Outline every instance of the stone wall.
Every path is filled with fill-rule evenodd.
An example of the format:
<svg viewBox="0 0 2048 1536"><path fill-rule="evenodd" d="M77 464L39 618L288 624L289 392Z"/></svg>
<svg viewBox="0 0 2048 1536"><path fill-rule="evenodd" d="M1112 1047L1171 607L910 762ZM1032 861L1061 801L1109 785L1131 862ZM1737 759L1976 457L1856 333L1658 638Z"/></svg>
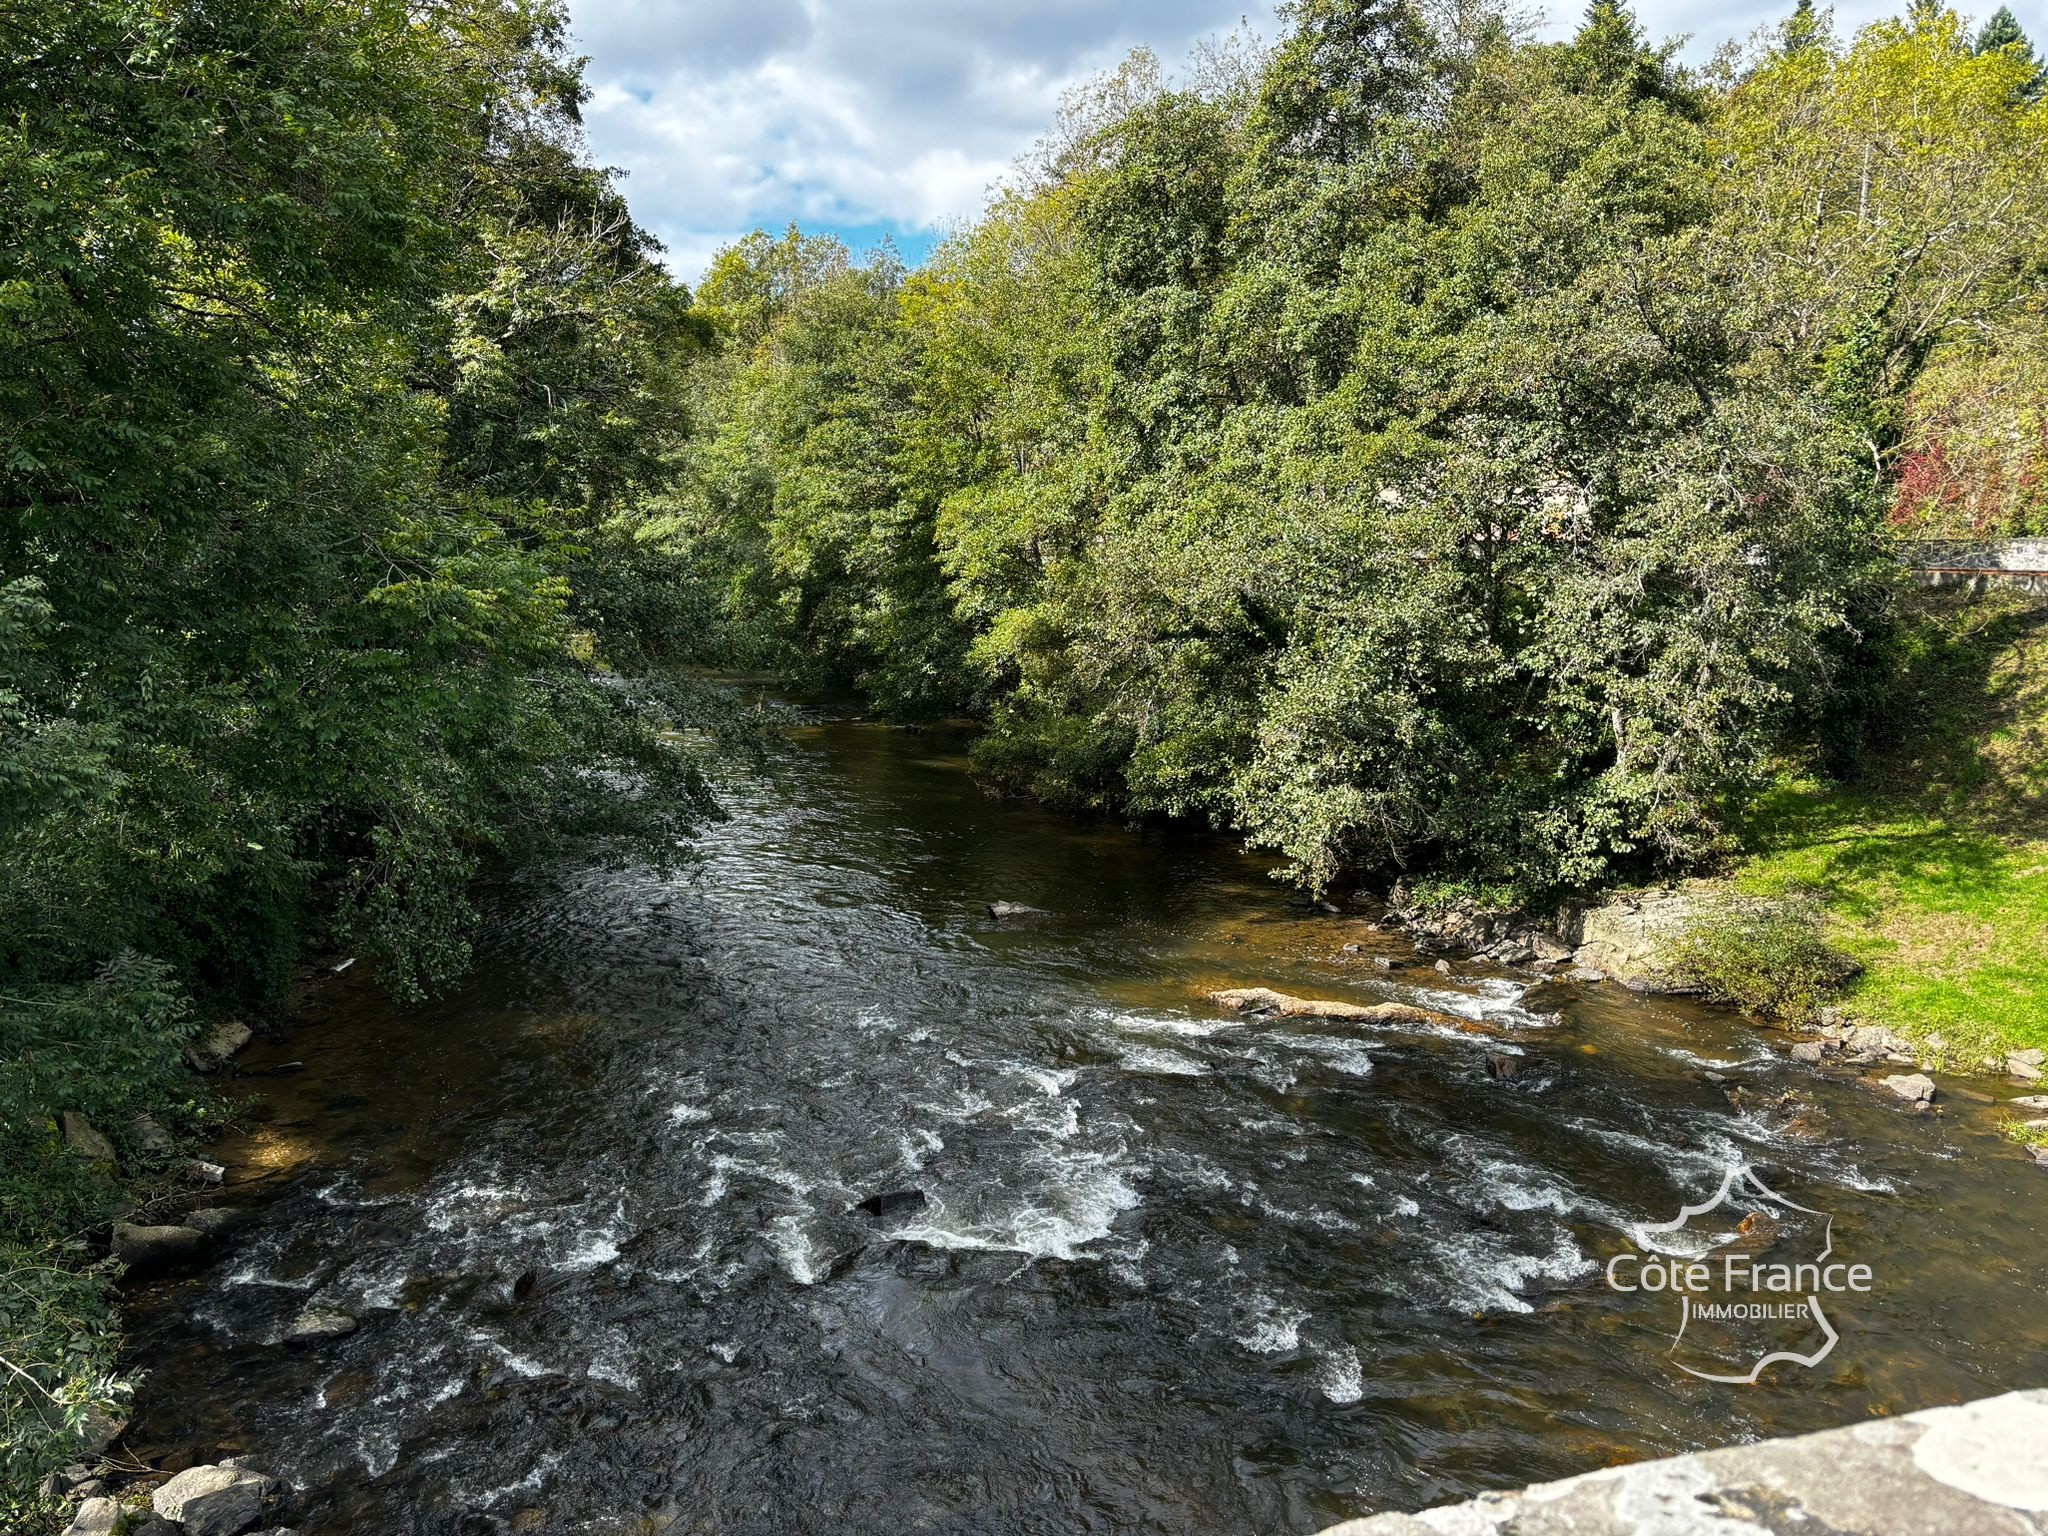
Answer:
<svg viewBox="0 0 2048 1536"><path fill-rule="evenodd" d="M1852 1536L2048 1536L2048 1390L2035 1390L1812 1434L1631 1465L1407 1515L1383 1514L1330 1527L1321 1536Z"/></svg>

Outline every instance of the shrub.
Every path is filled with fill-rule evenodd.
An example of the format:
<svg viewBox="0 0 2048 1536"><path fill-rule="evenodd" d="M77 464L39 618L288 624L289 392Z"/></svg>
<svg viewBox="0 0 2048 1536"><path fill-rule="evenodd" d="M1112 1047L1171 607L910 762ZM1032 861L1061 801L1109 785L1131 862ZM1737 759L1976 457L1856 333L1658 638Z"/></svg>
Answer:
<svg viewBox="0 0 2048 1536"><path fill-rule="evenodd" d="M1713 1001L1732 1005L1754 1015L1796 1025L1811 1024L1825 1004L1838 997L1861 966L1826 940L1820 913L1813 904L1797 899L1771 902L1731 901L1700 910L1687 922L1678 941L1673 971Z"/></svg>

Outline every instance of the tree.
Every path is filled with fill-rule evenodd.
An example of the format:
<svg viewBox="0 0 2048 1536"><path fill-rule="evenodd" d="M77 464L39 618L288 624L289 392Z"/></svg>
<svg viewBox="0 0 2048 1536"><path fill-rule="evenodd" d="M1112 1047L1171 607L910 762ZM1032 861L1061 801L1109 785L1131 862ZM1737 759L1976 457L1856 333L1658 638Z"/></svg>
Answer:
<svg viewBox="0 0 2048 1536"><path fill-rule="evenodd" d="M1795 54L1820 45L1824 38L1826 25L1811 0L1798 0L1796 7L1782 28L1782 48L1786 54Z"/></svg>
<svg viewBox="0 0 2048 1536"><path fill-rule="evenodd" d="M2041 95L2047 70L2040 69L2032 44L2009 7L2001 6L1985 23L1976 40L1975 51L1979 54L2002 53L2010 56L2019 63L2032 68L2033 72L2022 87L2022 94L2029 99L2036 99Z"/></svg>
<svg viewBox="0 0 2048 1536"><path fill-rule="evenodd" d="M46 1245L91 1224L111 1192L54 1138L52 1115L85 1105L112 1125L179 1099L179 1044L204 1012L275 1003L306 944L325 937L362 950L401 997L449 982L467 961L474 878L487 859L592 841L662 860L709 801L663 684L602 676L639 656L654 577L621 526L674 476L684 424L679 384L705 332L609 181L578 154L579 77L560 9L544 0L439 0L421 6L28 0L0 16L0 431L0 808L0 1262L91 1297ZM12 1525L15 1476L64 1449L87 1404L110 1391L104 1328L65 1338L66 1307L7 1313L42 1319L0 1351L30 1373L0 1381L0 1523ZM17 1437L14 1408L34 1391L69 1399L66 1423Z"/></svg>

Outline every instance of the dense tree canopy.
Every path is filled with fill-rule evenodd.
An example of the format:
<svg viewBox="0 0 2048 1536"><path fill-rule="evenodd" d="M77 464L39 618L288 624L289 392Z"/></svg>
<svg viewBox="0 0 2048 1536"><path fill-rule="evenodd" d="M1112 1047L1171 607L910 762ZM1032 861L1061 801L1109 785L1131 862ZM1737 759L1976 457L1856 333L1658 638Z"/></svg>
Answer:
<svg viewBox="0 0 2048 1536"><path fill-rule="evenodd" d="M448 979L465 961L472 880L485 856L571 838L632 836L659 850L705 803L696 771L671 743L660 689L603 686L597 674L678 643L660 630L676 600L665 562L624 535L626 516L673 475L686 416L681 384L705 330L610 184L578 151L579 78L548 0L237 0L236 4L29 0L0 12L0 430L0 1222L7 1243L66 1236L97 1207L84 1160L53 1154L57 1110L83 1111L114 1131L175 1088L181 1043L202 1013L274 998L310 935L371 955L401 994ZM94 1383L35 1351L48 1342L11 1302L0 1307L9 1374L3 1473L40 1443L22 1423L76 1418Z"/></svg>
<svg viewBox="0 0 2048 1536"><path fill-rule="evenodd" d="M1996 19L1977 42L1939 5L1839 42L1809 5L1704 76L1683 71L1614 0L1596 0L1571 41L1535 45L1483 10L1426 13L1404 0L1299 0L1271 51L1172 84L1146 54L1086 93L986 215L911 275L791 236L738 246L718 268L734 343L697 381L729 441L688 491L696 549L720 548L759 654L907 713L962 707L987 716L983 768L1018 789L1133 812L1193 813L1242 830L1312 882L1432 869L1522 894L1706 855L1789 740L1842 729L1859 654L1881 630L1891 563L1885 513L1932 528L1967 497L1979 526L2020 527L2041 514L2042 113L2025 47Z"/></svg>

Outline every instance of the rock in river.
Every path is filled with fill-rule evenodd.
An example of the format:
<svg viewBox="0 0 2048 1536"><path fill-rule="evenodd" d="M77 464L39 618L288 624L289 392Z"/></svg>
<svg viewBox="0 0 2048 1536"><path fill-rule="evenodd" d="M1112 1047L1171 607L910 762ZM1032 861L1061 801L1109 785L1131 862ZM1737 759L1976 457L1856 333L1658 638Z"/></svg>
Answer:
<svg viewBox="0 0 2048 1536"><path fill-rule="evenodd" d="M202 1072L212 1072L227 1064L254 1037L247 1025L233 1020L220 1020L208 1027L186 1047L186 1058L195 1069Z"/></svg>
<svg viewBox="0 0 2048 1536"><path fill-rule="evenodd" d="M358 1320L352 1315L334 1308L309 1306L295 1316L285 1333L283 1342L296 1346L310 1346L347 1336L358 1328Z"/></svg>
<svg viewBox="0 0 2048 1536"><path fill-rule="evenodd" d="M268 1476L253 1471L220 1465L201 1465L182 1472L153 1491L152 1506L158 1516L182 1525L186 1536L238 1536L257 1524L276 1481Z"/></svg>
<svg viewBox="0 0 2048 1536"><path fill-rule="evenodd" d="M1696 893L1691 890L1664 889L1618 892L1582 916L1575 959L1578 968L1597 970L1636 990L1653 991L1683 990L1683 984L1675 975L1677 944L1695 909Z"/></svg>
<svg viewBox="0 0 2048 1536"><path fill-rule="evenodd" d="M1016 920L1042 918L1050 915L1046 910L1021 903L1003 900L987 903L988 916L997 920Z"/></svg>
<svg viewBox="0 0 2048 1536"><path fill-rule="evenodd" d="M244 1222L247 1213L240 1208L226 1207L203 1207L187 1211L181 1219L181 1224L195 1229L210 1236L219 1235Z"/></svg>
<svg viewBox="0 0 2048 1536"><path fill-rule="evenodd" d="M1210 1000L1226 1010L1284 1017L1305 1017L1397 1023L1443 1023L1464 1032L1486 1033L1485 1027L1473 1021L1403 1003L1388 1002L1365 1004L1303 998L1261 987L1218 990L1209 994Z"/></svg>
<svg viewBox="0 0 2048 1536"><path fill-rule="evenodd" d="M1927 1103L1932 1101L1936 1094L1936 1086L1932 1080L1923 1074L1895 1074L1885 1077L1882 1081L1885 1088L1902 1099L1912 1103Z"/></svg>
<svg viewBox="0 0 2048 1536"><path fill-rule="evenodd" d="M113 1224L111 1254L116 1260L132 1268L143 1268L171 1264L196 1257L206 1246L207 1234L195 1228L181 1225L139 1225L118 1221Z"/></svg>

